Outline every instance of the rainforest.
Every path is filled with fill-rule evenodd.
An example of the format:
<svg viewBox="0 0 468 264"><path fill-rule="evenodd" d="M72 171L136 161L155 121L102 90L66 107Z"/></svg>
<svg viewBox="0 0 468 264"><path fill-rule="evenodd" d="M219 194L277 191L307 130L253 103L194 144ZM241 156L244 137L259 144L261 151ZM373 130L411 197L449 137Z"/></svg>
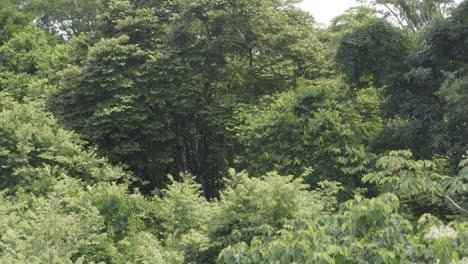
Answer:
<svg viewBox="0 0 468 264"><path fill-rule="evenodd" d="M468 0L363 0L325 25L317 22L311 14L297 7L297 0L0 0L0 264L28 264L107 263L111 264L310 263L395 263L468 264Z"/></svg>

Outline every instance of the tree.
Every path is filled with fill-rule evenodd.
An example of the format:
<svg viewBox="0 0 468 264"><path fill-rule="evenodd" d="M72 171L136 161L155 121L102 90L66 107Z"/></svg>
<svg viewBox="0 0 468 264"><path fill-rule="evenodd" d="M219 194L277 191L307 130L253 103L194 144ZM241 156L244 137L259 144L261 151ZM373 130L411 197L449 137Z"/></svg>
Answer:
<svg viewBox="0 0 468 264"><path fill-rule="evenodd" d="M365 87L372 84L378 87L394 84L399 80L406 69L405 61L409 51L409 41L406 35L401 31L382 19L369 19L367 22L356 27L351 31L341 36L339 41L336 59L338 66L345 75L348 82L358 87Z"/></svg>
<svg viewBox="0 0 468 264"><path fill-rule="evenodd" d="M210 238L210 252L216 252L215 256L224 248L241 242L250 243L254 237L264 234L272 234L297 220L307 219L316 215L324 215L332 212L335 208L337 200L334 196L342 189L337 182L322 182L316 190L308 191L308 186L303 183L302 179L295 179L291 176L282 176L275 172L267 174L261 177L249 178L245 172L237 173L233 170L229 170L229 177L226 181L226 188L221 192L220 200L217 204L218 208L211 220L208 234Z"/></svg>
<svg viewBox="0 0 468 264"><path fill-rule="evenodd" d="M15 33L19 32L26 27L30 23L32 19L30 15L26 13L20 12L18 7L16 1L12 0L1 0L0 3L0 45L1 45L10 39Z"/></svg>
<svg viewBox="0 0 468 264"><path fill-rule="evenodd" d="M64 45L56 45L50 44L44 31L34 25L28 25L21 31L17 32L7 41L0 47L0 90L7 92L16 99L21 101L27 98L34 99L44 97L48 93L46 85L35 85L35 82L39 82L47 77L53 72L63 68L70 61Z"/></svg>
<svg viewBox="0 0 468 264"><path fill-rule="evenodd" d="M82 33L94 31L98 27L97 15L103 8L103 1L91 0L55 0L51 1L39 0L18 0L23 10L30 13L34 17L36 24L41 25L47 32L61 36L65 39L69 39Z"/></svg>
<svg viewBox="0 0 468 264"><path fill-rule="evenodd" d="M349 9L345 11L345 13L340 15L333 18L330 27L330 29L335 32L346 32L351 31L355 28L362 24L364 24L372 20L377 18L377 10L363 6L355 7Z"/></svg>
<svg viewBox="0 0 468 264"><path fill-rule="evenodd" d="M337 81L318 82L314 85L304 83L300 89L282 94L259 107L248 111L240 112L240 118L245 121L238 127L239 141L244 148L237 158L240 167L247 167L252 174L260 174L275 170L283 174L299 175L313 168L313 173L306 178L307 183L315 183L322 180L330 180L342 182L347 187L352 188L360 178L370 160L373 155L365 151L365 145L371 135L378 132L381 126L381 120L378 114L379 100L375 92L371 90L363 90L354 95L343 84ZM346 96L360 103L346 103Z"/></svg>
<svg viewBox="0 0 468 264"><path fill-rule="evenodd" d="M0 235L0 242L2 246L0 250L0 261L6 263L70 263L82 247L93 245L96 240L102 239L106 236L100 232L103 226L103 222L97 210L89 204L76 203L79 198L86 194L78 180L67 178L56 181L49 186L50 190L47 196L34 196L25 192L17 197L4 197L2 192L0 207L0 225L5 232ZM80 255L75 261L81 262L84 258Z"/></svg>
<svg viewBox="0 0 468 264"><path fill-rule="evenodd" d="M234 126L232 116L240 103L255 103L260 96L294 88L299 78L315 79L332 73L329 49L323 44L329 37L326 33L312 28L313 19L285 2L231 0L226 2L182 1L172 4L166 3L141 5L124 1L110 1L100 17L102 26L97 33L85 35L71 42L73 59L77 64L57 75L58 90L52 99L51 107L69 128L77 130L86 139L99 146L99 151L113 162L124 162L144 181L150 182L148 189L167 183L166 173L192 172L201 184L204 192L209 197L216 194L220 172L226 169L236 147L235 135L228 129Z"/></svg>
<svg viewBox="0 0 468 264"><path fill-rule="evenodd" d="M12 192L17 191L20 187L41 193L48 190L48 184L56 178L60 178L62 174L68 174L89 183L112 181L128 178L120 168L111 166L102 158L98 158L92 150L84 151L83 143L76 134L61 128L51 114L44 111L44 107L40 102L19 104L3 93L0 102L0 122L1 126L0 153L1 158L0 165L1 190L8 189Z"/></svg>
<svg viewBox="0 0 468 264"><path fill-rule="evenodd" d="M161 220L158 227L161 229L161 238L165 242L166 248L170 249L184 256L185 263L206 263L207 259L211 261L214 257L208 253L209 239L207 234L210 227L210 222L214 214L218 208L215 202L211 203L202 195L202 186L195 182L195 177L188 174L181 174L182 181L178 182L172 179L172 183L169 185L156 196L153 201L157 205L158 216Z"/></svg>
<svg viewBox="0 0 468 264"><path fill-rule="evenodd" d="M175 122L189 131L196 131L190 139L179 140L179 157L186 156L177 167L188 168L197 176L207 194L213 193L219 184L219 172L226 169L233 157L238 147L232 128L236 125L233 121L233 114L238 108L239 103L256 103L261 96L290 89L296 86L300 77L311 79L331 74L330 50L324 45L329 38L326 33L312 29L313 18L292 7L289 2L253 1L233 1L212 3L203 1L193 1L188 5L183 5L178 18L173 25L170 42L172 50L186 58L191 64L192 74L196 74L198 97L194 105L197 113L195 117L179 115Z"/></svg>
<svg viewBox="0 0 468 264"><path fill-rule="evenodd" d="M466 17L468 5L464 2L454 9L450 17L438 19L421 34L420 47L407 58L408 69L401 81L384 90L389 102L383 107L388 116L395 119L406 120L407 125L401 129L402 134L392 137L401 143L388 149L398 149L410 147L412 151L418 159L431 159L434 153L450 156L455 168L467 146L465 123L466 115L463 109L466 104L463 94L464 80L466 73L466 56L464 40L468 34ZM417 140L406 140L412 135L419 135ZM461 96L455 103L454 98L455 93Z"/></svg>
<svg viewBox="0 0 468 264"><path fill-rule="evenodd" d="M430 215L423 215L416 226L399 214L399 202L397 196L390 194L385 194L375 198L367 199L362 197L358 197L343 204L335 215L321 217L283 230L277 236L267 235L257 237L249 244L243 242L234 246L230 246L221 252L219 259L220 263L301 263L311 261L315 263L378 263L433 262L449 263L455 261L466 261L466 235L468 231L466 224L453 222L446 225L441 221Z"/></svg>
<svg viewBox="0 0 468 264"><path fill-rule="evenodd" d="M378 184L382 189L383 192L393 192L399 194L406 194L413 193L420 194L429 193L435 197L446 199L453 207L456 210L463 215L468 216L468 210L462 207L463 206L453 200L451 196L455 196L463 200L466 200L465 194L468 189L468 160L463 160L460 164L461 169L459 174L455 176L439 175L433 171L435 164L430 161L419 160L419 161L410 160L411 152L407 151L392 151L389 155L379 159L376 164L380 171L369 174L362 178L364 182L370 182ZM422 207L420 204L418 207Z"/></svg>
<svg viewBox="0 0 468 264"><path fill-rule="evenodd" d="M424 35L425 37L425 54L432 66L438 70L448 71L457 73L457 77L461 77L467 74L467 48L465 43L466 37L468 34L468 21L467 17L468 11L468 2L463 0L457 7L452 10L451 14L448 18L435 20L433 24L428 28Z"/></svg>
<svg viewBox="0 0 468 264"><path fill-rule="evenodd" d="M373 0L371 1L361 0L363 3L368 2L375 6L383 6L385 15L391 18L398 25L402 28L408 28L413 33L415 33L426 26L430 25L435 20L447 16L449 12L454 5L454 0Z"/></svg>
<svg viewBox="0 0 468 264"><path fill-rule="evenodd" d="M440 88L440 89L437 93L444 101L446 103L444 117L444 133L438 137L435 143L439 152L444 153L454 158L455 162L459 161L464 151L468 150L468 92L468 77L465 76L459 79L453 80L448 84Z"/></svg>
<svg viewBox="0 0 468 264"><path fill-rule="evenodd" d="M158 235L162 231L158 229L156 205L138 193L128 193L128 185L120 184L97 183L91 186L82 181L63 175L60 179L56 178L48 182L48 193L30 193L29 188L21 188L15 196L2 196L0 216L0 226L5 232L0 237L0 261L8 263L98 263L102 262L119 264L128 263L138 263L145 264L154 262L163 263L183 263L184 256L178 252L169 248L165 249Z"/></svg>

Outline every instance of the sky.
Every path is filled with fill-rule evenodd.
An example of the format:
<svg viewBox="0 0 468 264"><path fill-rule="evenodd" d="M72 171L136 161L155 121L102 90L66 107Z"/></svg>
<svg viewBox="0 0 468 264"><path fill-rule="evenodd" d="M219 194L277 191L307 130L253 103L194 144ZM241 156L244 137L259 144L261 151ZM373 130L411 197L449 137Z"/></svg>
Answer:
<svg viewBox="0 0 468 264"><path fill-rule="evenodd" d="M311 13L317 22L327 25L329 25L330 20L334 17L341 14L346 10L351 7L357 6L359 5L356 0L303 0L303 2L297 5L299 7Z"/></svg>

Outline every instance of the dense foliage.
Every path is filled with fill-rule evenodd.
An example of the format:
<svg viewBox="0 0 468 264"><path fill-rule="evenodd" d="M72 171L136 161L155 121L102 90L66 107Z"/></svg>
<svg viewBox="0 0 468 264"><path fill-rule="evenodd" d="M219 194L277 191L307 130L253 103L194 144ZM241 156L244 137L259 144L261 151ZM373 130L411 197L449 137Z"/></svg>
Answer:
<svg viewBox="0 0 468 264"><path fill-rule="evenodd" d="M468 263L468 2L387 0L363 1L372 5L353 8L336 17L328 28L319 27L311 16L287 0L186 0L160 1L110 0L0 0L0 231L0 263L410 263Z"/></svg>

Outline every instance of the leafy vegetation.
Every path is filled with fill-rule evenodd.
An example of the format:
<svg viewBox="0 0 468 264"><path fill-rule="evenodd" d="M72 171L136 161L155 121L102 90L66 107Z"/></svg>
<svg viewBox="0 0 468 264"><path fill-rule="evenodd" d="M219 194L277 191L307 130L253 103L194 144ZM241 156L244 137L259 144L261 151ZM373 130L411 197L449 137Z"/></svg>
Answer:
<svg viewBox="0 0 468 264"><path fill-rule="evenodd" d="M0 263L8 263L410 263L467 263L468 257L468 78L467 73L468 1L367 1L371 5L355 7L336 17L328 28L318 27L311 15L295 7L295 1L245 0L187 0L165 1L90 0L82 1L56 0L0 0L0 230Z"/></svg>

